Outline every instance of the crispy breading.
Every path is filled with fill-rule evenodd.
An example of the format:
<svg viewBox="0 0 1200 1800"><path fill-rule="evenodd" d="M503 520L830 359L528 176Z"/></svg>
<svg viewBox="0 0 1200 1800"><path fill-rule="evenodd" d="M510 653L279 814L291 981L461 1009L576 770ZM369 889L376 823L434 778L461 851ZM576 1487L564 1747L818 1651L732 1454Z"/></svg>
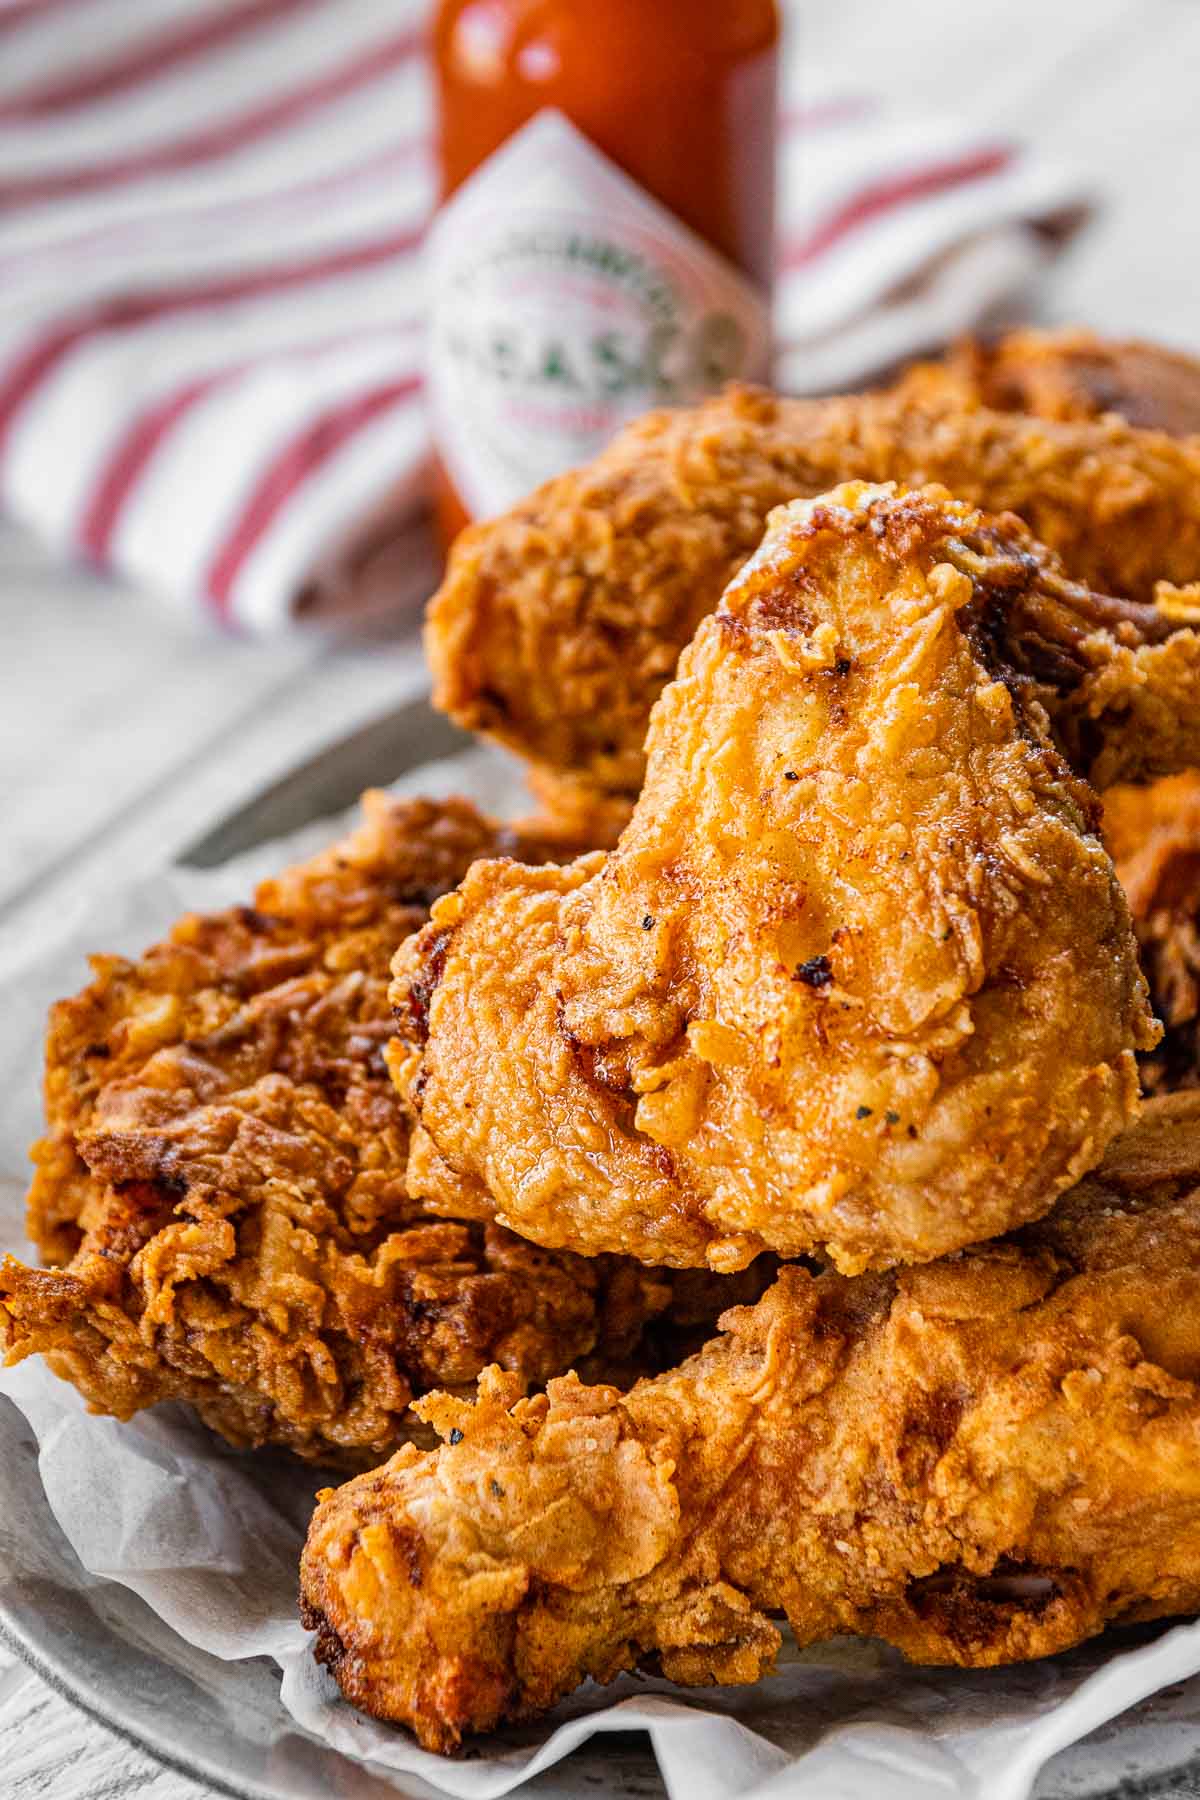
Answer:
<svg viewBox="0 0 1200 1800"><path fill-rule="evenodd" d="M969 340L956 344L943 361L916 365L905 372L899 384L908 398L949 402L963 408L978 406L1063 421L1098 419L1113 413L1133 426L1181 436L1200 434L1200 360L1180 352L1141 340L1110 340L1082 327L1050 330L1018 330L991 341Z"/></svg>
<svg viewBox="0 0 1200 1800"><path fill-rule="evenodd" d="M642 1666L685 1684L750 1682L771 1669L783 1610L800 1645L847 1633L883 1638L918 1663L984 1667L1053 1654L1120 1623L1197 1610L1200 1595L1200 1095L1160 1101L1046 1220L1011 1237L915 1270L853 1278L788 1269L758 1305L725 1313L721 1335L680 1368L620 1393L566 1377L530 1401L500 1372L484 1376L475 1405L435 1394L420 1404L445 1441L434 1453L405 1447L383 1468L321 1495L301 1564L302 1617L347 1698L365 1711L409 1725L428 1749L451 1751L466 1734L539 1714L582 1682Z"/></svg>
<svg viewBox="0 0 1200 1800"><path fill-rule="evenodd" d="M1143 789L1120 786L1104 794L1103 832L1129 900L1154 1010L1165 1026L1163 1041L1140 1059L1144 1090L1155 1093L1200 1085L1200 772L1187 772Z"/></svg>
<svg viewBox="0 0 1200 1800"><path fill-rule="evenodd" d="M625 429L594 463L549 482L504 515L466 531L455 546L445 581L429 610L425 642L435 678L435 702L458 721L513 748L566 792L577 820L594 805L601 830L618 802L631 803L642 785L645 733L652 704L673 673L680 652L760 539L769 511L799 495L813 496L848 478L944 483L956 496L993 512L1014 511L1063 559L1072 575L1100 591L1151 602L1160 581L1181 585L1200 580L1200 442L1133 428L1118 419L1045 421L958 403L954 397L912 398L898 392L812 400L779 399L758 391L734 390L694 407L649 415ZM1142 614L1129 632L1128 653L1109 674L1108 710L1139 700L1145 710L1174 717L1181 705L1200 718L1200 641L1189 631L1163 645L1155 640L1197 615L1187 596L1174 595L1172 618ZM1137 777L1171 772L1198 749L1192 737L1152 743Z"/></svg>
<svg viewBox="0 0 1200 1800"><path fill-rule="evenodd" d="M1076 675L1078 621L1091 604L1015 521L994 523L936 488L907 495L854 482L825 498L780 509L760 550L701 626L651 721L647 783L619 847L560 868L481 862L396 957L394 1073L417 1118L411 1169L429 1204L495 1218L548 1247L631 1252L649 1263L738 1268L766 1247L790 1257L822 1247L845 1271L931 1258L1034 1217L1097 1160L1137 1106L1136 1050L1156 1041L1126 904L1095 828L1099 806L1049 742L1043 704Z"/></svg>
<svg viewBox="0 0 1200 1800"><path fill-rule="evenodd" d="M0 1270L0 1334L11 1358L39 1352L97 1408L123 1417L159 1400L184 1399L234 1444L283 1444L305 1457L360 1466L378 1460L412 1429L411 1398L434 1385L468 1390L481 1368L495 1360L535 1385L577 1363L624 1372L657 1365L644 1329L661 1314L688 1326L713 1318L723 1303L716 1282L680 1290L626 1259L546 1254L497 1226L430 1218L406 1186L408 1122L385 1070L388 964L396 944L425 920L429 907L481 854L540 856L546 846L486 821L466 801L402 803L371 793L361 826L342 843L258 887L254 907L186 918L138 961L97 957L93 984L52 1011L46 1067L47 1135L33 1151L38 1168L29 1203L30 1232L58 1270L32 1270L9 1258Z"/></svg>

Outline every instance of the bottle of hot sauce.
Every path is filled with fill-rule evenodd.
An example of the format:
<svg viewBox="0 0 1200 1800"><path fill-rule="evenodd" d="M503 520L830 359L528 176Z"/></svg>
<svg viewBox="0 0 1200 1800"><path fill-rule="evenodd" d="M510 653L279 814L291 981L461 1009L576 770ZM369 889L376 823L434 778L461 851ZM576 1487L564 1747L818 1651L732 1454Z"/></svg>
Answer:
<svg viewBox="0 0 1200 1800"><path fill-rule="evenodd" d="M773 239L778 15L775 0L440 0L433 36L442 204L430 238L429 400L437 459L439 522L447 543L467 520L502 510L550 475L593 456L622 422L654 406L691 400L735 377L758 379L768 374Z"/></svg>

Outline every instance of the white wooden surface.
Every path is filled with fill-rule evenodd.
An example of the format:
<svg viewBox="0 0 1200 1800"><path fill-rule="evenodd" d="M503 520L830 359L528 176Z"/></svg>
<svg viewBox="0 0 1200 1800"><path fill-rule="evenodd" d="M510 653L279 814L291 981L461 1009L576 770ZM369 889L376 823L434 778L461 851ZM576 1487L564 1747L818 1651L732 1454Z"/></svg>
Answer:
<svg viewBox="0 0 1200 1800"><path fill-rule="evenodd" d="M71 898L162 858L285 769L393 704L414 679L412 633L388 643L336 649L303 640L265 646L232 642L169 618L155 603L55 566L20 533L0 530L0 961ZM1200 102L1200 7L1192 0L1004 0L969 6L922 0L888 8L875 0L798 0L811 61L838 67L844 85L903 93L912 106L969 113L982 127L1018 129L1088 171L1104 204L1103 217L1058 269L1046 296L1046 315L1164 339L1200 352ZM0 1792L14 1800L198 1800L207 1790L166 1771L75 1712L0 1650Z"/></svg>

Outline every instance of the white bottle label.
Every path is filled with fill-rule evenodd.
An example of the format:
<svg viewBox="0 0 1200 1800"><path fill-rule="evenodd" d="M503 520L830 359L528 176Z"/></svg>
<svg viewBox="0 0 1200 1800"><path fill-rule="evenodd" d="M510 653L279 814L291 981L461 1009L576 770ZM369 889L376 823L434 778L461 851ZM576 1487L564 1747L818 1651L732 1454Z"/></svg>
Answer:
<svg viewBox="0 0 1200 1800"><path fill-rule="evenodd" d="M690 401L734 378L762 379L770 366L770 319L765 299L740 273L614 165L560 112L545 109L512 137L459 188L437 219L428 243L431 308L428 389L432 426L449 475L473 517L485 516L508 507L545 479L594 456L622 423L654 406Z"/></svg>

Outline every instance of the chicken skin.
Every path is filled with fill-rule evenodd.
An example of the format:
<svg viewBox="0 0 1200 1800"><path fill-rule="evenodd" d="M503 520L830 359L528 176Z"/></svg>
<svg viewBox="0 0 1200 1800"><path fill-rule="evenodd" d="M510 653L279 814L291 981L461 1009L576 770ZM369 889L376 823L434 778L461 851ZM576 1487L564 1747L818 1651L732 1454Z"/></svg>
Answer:
<svg viewBox="0 0 1200 1800"><path fill-rule="evenodd" d="M321 1495L302 1561L302 1614L347 1698L368 1712L409 1725L428 1749L451 1751L463 1735L539 1714L584 1681L643 1666L684 1684L746 1683L769 1671L781 1637L772 1616L783 1610L800 1645L847 1633L881 1637L918 1663L982 1667L1064 1651L1113 1623L1152 1619L1200 1608L1200 1095L1159 1100L1046 1221L999 1241L918 1269L852 1278L787 1269L759 1304L724 1314L721 1334L681 1367L620 1393L566 1376L534 1400L520 1400L512 1377L489 1372L474 1404L434 1394L420 1404L444 1440L434 1453L406 1446L383 1468Z"/></svg>
<svg viewBox="0 0 1200 1800"><path fill-rule="evenodd" d="M942 362L917 365L905 372L899 385L909 399L948 400L964 409L977 406L1062 421L1095 420L1114 413L1130 425L1178 436L1200 435L1200 361L1185 354L1139 340L1106 340L1089 329L1019 330L987 343L970 339L956 346Z"/></svg>
<svg viewBox="0 0 1200 1800"><path fill-rule="evenodd" d="M1162 780L1148 790L1122 786L1105 793L1103 831L1131 907L1153 1007L1165 1028L1161 1044L1141 1058L1142 1083L1146 1092L1157 1093L1200 1086L1200 773L1192 771Z"/></svg>
<svg viewBox="0 0 1200 1800"><path fill-rule="evenodd" d="M1015 511L1063 559L1071 575L1103 592L1151 603L1160 580L1180 586L1200 580L1200 442L1134 428L1115 418L1044 421L981 407L965 408L955 391L894 393L789 401L738 389L694 407L653 414L626 428L594 463L548 483L509 512L462 535L427 618L426 647L435 678L434 702L465 727L497 739L532 764L536 792L557 800L573 823L592 817L594 841L612 841L643 782L645 733L653 701L674 672L679 653L758 543L769 511L797 496L814 496L849 478L943 483L956 495L992 512ZM1200 638L1175 629L1200 617L1187 594L1166 593L1167 610L1144 609L1126 619L1125 653L1111 671L1110 711L1124 702L1175 716L1183 703L1200 719ZM1198 746L1170 736L1154 743L1132 777L1172 773ZM1111 629L1098 612L1096 634Z"/></svg>
<svg viewBox="0 0 1200 1800"><path fill-rule="evenodd" d="M159 1400L184 1400L235 1445L282 1444L304 1457L362 1467L377 1461L412 1430L411 1398L433 1386L469 1391L481 1368L496 1361L535 1385L577 1364L623 1376L659 1366L645 1332L660 1317L681 1328L712 1321L726 1301L715 1278L665 1280L624 1260L546 1254L495 1225L431 1218L405 1185L409 1124L384 1068L389 960L396 945L480 854L542 856L548 846L489 823L464 802L405 804L372 794L359 829L328 851L258 888L254 907L185 918L138 962L97 957L93 985L51 1013L46 1078L48 1133L36 1148L29 1229L55 1270L28 1269L11 1257L0 1267L0 1339L12 1360L38 1351L99 1410L124 1417ZM743 1277L760 1293L770 1273Z"/></svg>
<svg viewBox="0 0 1200 1800"><path fill-rule="evenodd" d="M1091 604L1014 520L994 523L936 488L906 495L853 482L825 498L780 509L758 553L699 630L651 721L647 783L619 847L560 868L480 862L396 957L393 996L400 1031L387 1056L416 1119L409 1178L431 1206L495 1219L546 1247L633 1254L648 1263L736 1270L767 1248L789 1258L822 1249L846 1272L932 1258L1035 1217L1097 1160L1137 1107L1136 1051L1156 1041L1126 903L1096 832L1097 800L1050 743L1044 706L1074 674L1072 630Z"/></svg>

